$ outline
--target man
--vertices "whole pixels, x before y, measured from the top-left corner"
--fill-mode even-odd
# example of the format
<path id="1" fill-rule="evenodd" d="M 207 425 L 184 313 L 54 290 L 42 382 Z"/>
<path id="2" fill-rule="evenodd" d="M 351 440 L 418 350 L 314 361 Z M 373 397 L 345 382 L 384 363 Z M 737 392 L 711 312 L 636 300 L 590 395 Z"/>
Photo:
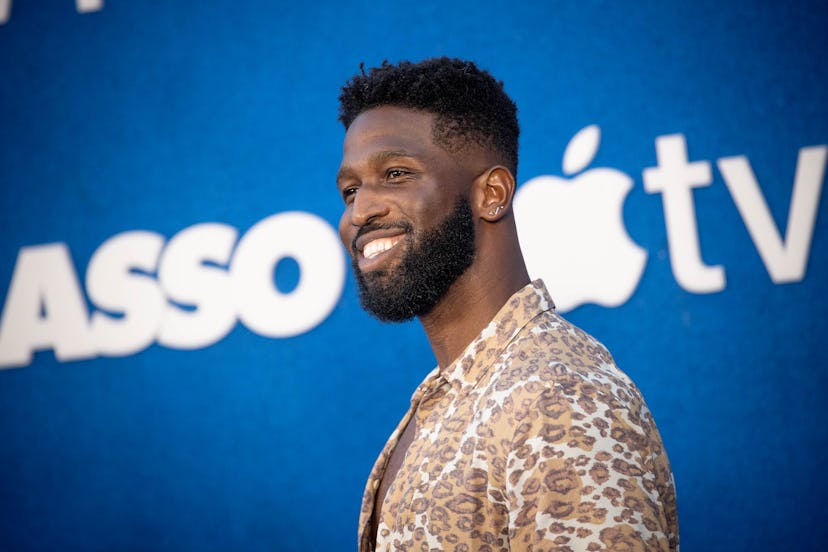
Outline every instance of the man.
<path id="1" fill-rule="evenodd" d="M 511 205 L 516 186 L 518 135 L 517 109 L 498 81 L 471 62 L 444 58 L 378 67 L 354 76 L 342 89 L 339 118 L 347 129 L 337 184 L 346 206 L 338 230 L 350 253 L 363 307 L 381 320 L 400 321 L 417 317 L 424 327 L 438 364 L 414 393 L 410 407 L 373 467 L 364 495 L 359 528 L 359 550 L 525 551 L 678 550 L 677 511 L 671 470 L 657 428 L 639 392 L 600 343 L 558 316 L 542 281 L 530 282 L 520 250 Z"/>

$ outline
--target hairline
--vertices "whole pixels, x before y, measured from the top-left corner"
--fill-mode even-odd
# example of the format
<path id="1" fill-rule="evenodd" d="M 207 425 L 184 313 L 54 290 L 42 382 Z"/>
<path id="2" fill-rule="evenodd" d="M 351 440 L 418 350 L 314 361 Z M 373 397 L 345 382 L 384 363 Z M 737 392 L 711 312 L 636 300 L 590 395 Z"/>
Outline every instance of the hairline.
<path id="1" fill-rule="evenodd" d="M 448 153 L 454 155 L 476 149 L 483 152 L 497 165 L 507 166 L 511 172 L 516 172 L 511 162 L 494 144 L 494 140 L 487 134 L 473 131 L 469 134 L 480 137 L 480 140 L 470 138 L 462 133 L 440 128 L 441 122 L 462 121 L 462 118 L 449 113 L 440 113 L 433 109 L 411 106 L 401 103 L 387 102 L 366 106 L 352 118 L 349 124 L 345 127 L 346 133 L 357 118 L 369 111 L 390 107 L 402 109 L 432 116 L 431 127 L 431 136 L 433 143 Z"/>

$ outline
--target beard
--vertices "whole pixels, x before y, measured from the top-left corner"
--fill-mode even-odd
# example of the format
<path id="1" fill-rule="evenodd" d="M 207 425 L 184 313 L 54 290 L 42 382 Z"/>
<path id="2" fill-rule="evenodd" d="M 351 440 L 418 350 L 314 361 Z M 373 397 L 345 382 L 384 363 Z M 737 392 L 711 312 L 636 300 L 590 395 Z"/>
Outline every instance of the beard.
<path id="1" fill-rule="evenodd" d="M 475 251 L 475 232 L 473 215 L 468 200 L 460 197 L 453 211 L 442 223 L 431 229 L 417 234 L 409 223 L 394 226 L 405 230 L 406 236 L 401 244 L 406 248 L 398 265 L 390 270 L 377 270 L 366 273 L 359 271 L 357 256 L 352 256 L 352 264 L 358 286 L 360 303 L 365 310 L 381 321 L 401 322 L 428 314 L 445 295 L 451 286 L 473 263 Z M 366 226 L 361 229 L 360 233 L 376 229 L 381 226 Z"/>

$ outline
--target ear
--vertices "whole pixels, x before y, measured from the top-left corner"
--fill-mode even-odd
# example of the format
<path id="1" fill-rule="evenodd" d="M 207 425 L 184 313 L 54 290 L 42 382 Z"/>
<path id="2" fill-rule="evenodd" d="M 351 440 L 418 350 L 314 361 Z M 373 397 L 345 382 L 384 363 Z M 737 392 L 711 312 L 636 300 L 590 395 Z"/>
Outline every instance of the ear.
<path id="1" fill-rule="evenodd" d="M 475 183 L 473 194 L 474 205 L 478 208 L 478 217 L 490 222 L 496 222 L 505 216 L 510 209 L 516 186 L 515 179 L 511 172 L 506 168 L 498 165 L 490 168 L 478 177 Z"/>

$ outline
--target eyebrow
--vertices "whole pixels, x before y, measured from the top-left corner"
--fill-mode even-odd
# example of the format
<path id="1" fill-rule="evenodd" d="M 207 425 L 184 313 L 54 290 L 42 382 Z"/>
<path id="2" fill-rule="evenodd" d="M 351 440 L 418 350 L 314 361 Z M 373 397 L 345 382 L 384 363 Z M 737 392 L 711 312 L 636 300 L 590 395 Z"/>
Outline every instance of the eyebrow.
<path id="1" fill-rule="evenodd" d="M 370 164 L 377 164 L 392 159 L 405 157 L 406 158 L 416 158 L 417 156 L 413 153 L 403 150 L 383 150 L 371 154 L 367 161 Z M 336 180 L 338 183 L 344 177 L 352 175 L 353 171 L 347 167 L 341 167 L 337 173 Z"/>

